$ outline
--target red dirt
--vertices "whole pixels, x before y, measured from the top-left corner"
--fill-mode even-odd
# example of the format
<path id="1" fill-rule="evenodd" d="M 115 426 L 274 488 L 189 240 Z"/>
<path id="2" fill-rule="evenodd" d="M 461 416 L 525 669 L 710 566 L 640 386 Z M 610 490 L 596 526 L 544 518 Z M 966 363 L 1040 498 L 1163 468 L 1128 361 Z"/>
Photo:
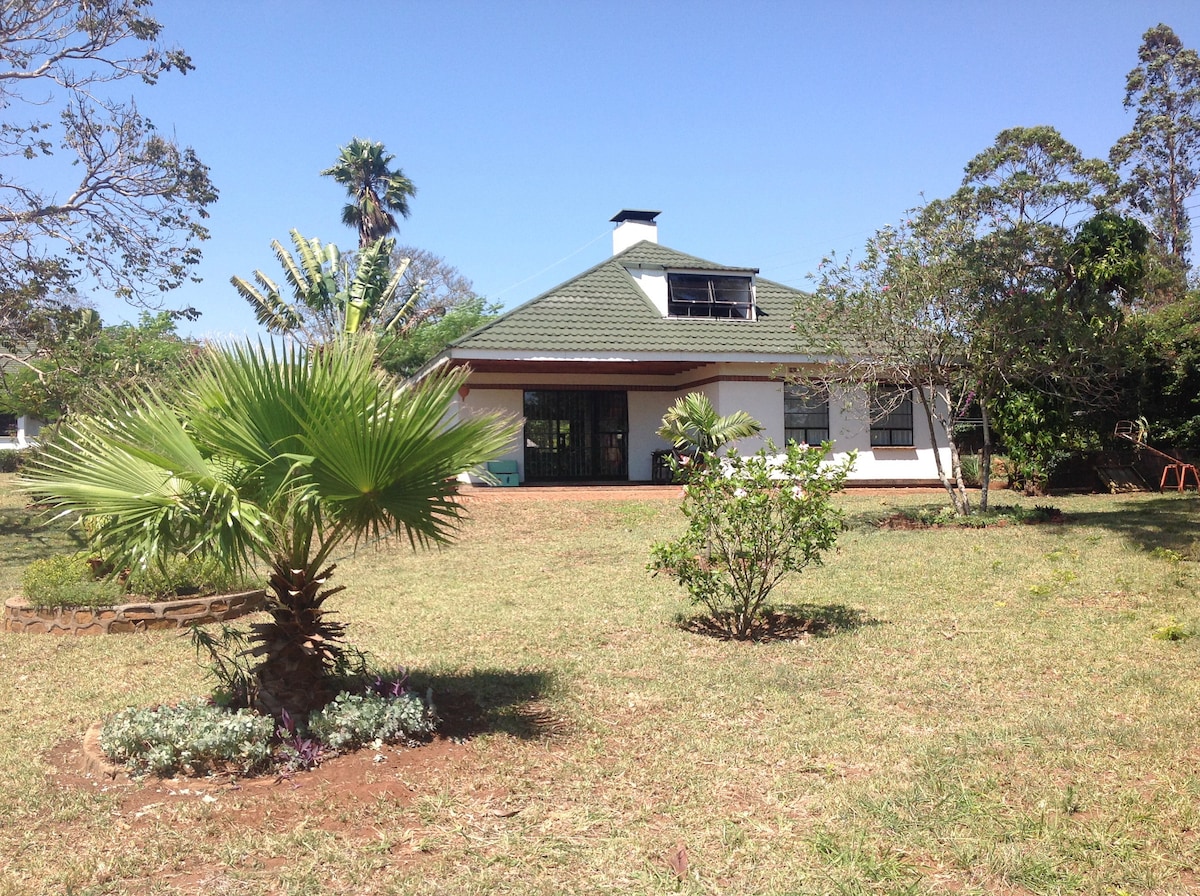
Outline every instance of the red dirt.
<path id="1" fill-rule="evenodd" d="M 222 810 L 234 822 L 257 830 L 289 831 L 302 821 L 332 831 L 344 831 L 346 814 L 337 810 L 351 810 L 383 800 L 402 805 L 409 804 L 431 778 L 444 777 L 448 770 L 455 774 L 468 773 L 470 748 L 462 741 L 440 738 L 418 747 L 386 746 L 379 750 L 366 749 L 325 759 L 316 768 L 283 777 L 266 776 L 241 780 L 227 775 L 204 778 L 147 778 L 136 782 L 123 772 L 83 771 L 85 759 L 84 739 L 76 737 L 59 744 L 45 758 L 53 770 L 50 779 L 61 786 L 97 790 L 118 796 L 121 817 L 133 825 L 148 823 L 166 805 L 202 801 Z M 323 811 L 314 815 L 313 805 L 322 805 Z"/>

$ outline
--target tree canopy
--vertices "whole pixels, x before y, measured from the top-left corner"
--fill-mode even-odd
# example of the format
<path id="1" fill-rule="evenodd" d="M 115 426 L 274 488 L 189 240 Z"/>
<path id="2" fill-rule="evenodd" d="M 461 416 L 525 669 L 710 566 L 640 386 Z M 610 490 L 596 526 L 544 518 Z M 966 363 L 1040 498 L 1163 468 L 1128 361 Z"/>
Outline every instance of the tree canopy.
<path id="1" fill-rule="evenodd" d="M 1139 63 L 1127 76 L 1124 105 L 1135 112 L 1133 128 L 1119 139 L 1110 152 L 1110 159 L 1125 175 L 1121 191 L 1136 211 L 1145 216 L 1156 239 L 1181 270 L 1186 270 L 1191 246 L 1191 229 L 1187 203 L 1200 185 L 1200 55 L 1184 46 L 1173 30 L 1164 23 L 1147 30 L 1138 52 Z"/>
<path id="2" fill-rule="evenodd" d="M 138 322 L 104 326 L 98 314 L 90 309 L 62 309 L 45 317 L 46 346 L 18 362 L 10 362 L 0 376 L 0 410 L 17 415 L 26 414 L 56 422 L 75 414 L 88 413 L 112 394 L 166 387 L 182 375 L 200 347 L 176 334 L 176 319 L 168 312 L 141 312 Z"/>
<path id="3" fill-rule="evenodd" d="M 83 283 L 150 306 L 161 302 L 161 293 L 180 285 L 200 258 L 200 243 L 209 236 L 202 222 L 217 195 L 207 168 L 192 150 L 157 130 L 118 84 L 132 78 L 152 86 L 162 74 L 192 70 L 192 60 L 180 49 L 166 47 L 160 40 L 161 25 L 149 15 L 150 0 L 27 0 L 0 8 L 0 33 L 4 67 L 0 74 L 0 278 L 10 292 L 31 284 L 43 295 L 74 293 Z"/>
<path id="4" fill-rule="evenodd" d="M 1122 311 L 1143 289 L 1148 234 L 1139 223 L 1102 210 L 1116 178 L 1103 161 L 1085 158 L 1052 127 L 1008 129 L 967 164 L 962 188 L 948 199 L 933 201 L 908 213 L 902 226 L 882 228 L 868 241 L 862 260 L 828 261 L 821 266 L 816 295 L 799 303 L 796 326 L 806 343 L 820 345 L 832 360 L 826 375 L 839 385 L 910 387 L 923 410 L 933 444 L 949 445 L 950 469 L 935 452 L 938 473 L 958 513 L 970 513 L 958 445 L 961 420 L 969 414 L 983 417 L 982 508 L 986 510 L 992 426 L 1007 423 L 1010 437 L 1032 420 L 1045 423 L 1050 406 L 1093 401 L 1111 386 L 1117 356 L 1112 335 L 1122 322 Z M 1037 396 L 1037 402 L 1013 403 L 1010 398 L 1017 393 Z"/>
<path id="5" fill-rule="evenodd" d="M 342 209 L 342 223 L 357 229 L 361 249 L 399 230 L 394 213 L 406 218 L 410 215 L 408 200 L 416 194 L 416 187 L 399 168 L 393 169 L 394 156 L 388 153 L 382 143 L 356 138 L 343 147 L 335 164 L 320 173 L 332 178 L 346 189 L 350 201 Z"/>

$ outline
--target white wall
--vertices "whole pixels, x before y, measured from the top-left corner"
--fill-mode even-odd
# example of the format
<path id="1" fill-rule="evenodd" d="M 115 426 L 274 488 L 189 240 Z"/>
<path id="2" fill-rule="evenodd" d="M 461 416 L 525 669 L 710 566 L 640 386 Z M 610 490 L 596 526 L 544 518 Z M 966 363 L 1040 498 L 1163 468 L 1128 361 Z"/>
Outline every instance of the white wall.
<path id="1" fill-rule="evenodd" d="M 741 454 L 757 452 L 769 437 L 778 446 L 784 445 L 783 420 L 784 416 L 782 384 L 777 382 L 722 381 L 707 387 L 718 415 L 726 416 L 740 410 L 745 412 L 763 425 L 763 432 L 758 436 L 742 440 L 733 445 Z"/>
<path id="2" fill-rule="evenodd" d="M 613 256 L 641 241 L 658 242 L 657 233 L 657 224 L 653 221 L 626 220 L 616 224 L 612 233 Z"/>
<path id="3" fill-rule="evenodd" d="M 642 391 L 628 391 L 629 435 L 628 449 L 629 479 L 636 481 L 648 481 L 652 479 L 652 456 L 654 451 L 671 448 L 670 444 L 657 435 L 663 416 L 674 399 L 673 393 Z"/>
<path id="4" fill-rule="evenodd" d="M 495 412 L 523 423 L 522 427 L 506 452 L 495 460 L 516 460 L 520 480 L 524 481 L 524 454 L 522 440 L 523 424 L 524 395 L 522 390 L 472 389 L 464 397 L 461 392 L 454 402 L 452 410 L 460 419 Z M 477 481 L 475 477 L 468 476 L 469 481 Z"/>
<path id="5" fill-rule="evenodd" d="M 662 270 L 644 270 L 633 268 L 625 268 L 641 290 L 645 293 L 662 317 L 668 317 L 668 296 L 667 273 Z"/>
<path id="6" fill-rule="evenodd" d="M 651 458 L 654 451 L 671 447 L 655 434 L 668 407 L 690 390 L 707 394 L 719 414 L 726 415 L 742 409 L 764 425 L 763 434 L 736 446 L 743 454 L 757 451 L 768 437 L 781 447 L 784 443 L 783 383 L 775 380 L 763 381 L 761 377 L 778 373 L 776 369 L 759 364 L 722 364 L 686 372 L 675 378 L 681 386 L 671 390 L 669 377 L 660 389 L 627 391 L 630 430 L 628 444 L 629 479 L 639 482 L 652 479 Z M 850 480 L 895 482 L 930 483 L 937 479 L 934 451 L 920 404 L 914 400 L 914 446 L 910 448 L 871 448 L 865 391 L 850 389 L 830 395 L 830 432 L 835 460 L 845 457 L 851 450 L 858 450 L 858 458 Z M 646 379 L 615 375 L 574 377 L 547 375 L 518 377 L 512 374 L 477 375 L 478 381 L 511 384 L 520 379 L 527 388 L 555 389 L 568 385 L 583 385 L 596 389 L 627 389 L 634 384 L 646 384 Z M 455 404 L 463 414 L 497 410 L 519 419 L 523 414 L 524 388 L 474 388 Z M 524 448 L 519 436 L 502 458 L 516 461 L 524 482 Z M 750 375 L 759 379 L 748 381 L 720 378 Z M 945 465 L 949 463 L 948 448 L 940 447 Z M 699 385 L 687 384 L 712 379 Z"/>
<path id="7" fill-rule="evenodd" d="M 17 418 L 17 429 L 15 437 L 0 434 L 0 450 L 24 449 L 32 446 L 43 426 L 41 421 L 30 417 L 22 416 Z"/>
<path id="8" fill-rule="evenodd" d="M 859 453 L 850 480 L 929 481 L 938 479 L 934 449 L 919 400 L 913 402 L 914 445 L 910 448 L 872 447 L 870 443 L 870 425 L 867 410 L 867 393 L 861 389 L 833 390 L 830 399 L 830 437 L 833 442 L 832 459 L 841 460 L 854 450 Z M 744 440 L 736 446 L 741 453 L 757 451 L 769 438 L 778 446 L 784 445 L 784 395 L 782 382 L 752 382 L 731 380 L 711 384 L 703 389 L 713 401 L 718 413 L 724 416 L 742 409 L 764 425 L 761 437 Z M 949 465 L 949 449 L 943 445 L 940 449 L 944 465 Z M 732 367 L 724 373 L 743 372 Z"/>
<path id="9" fill-rule="evenodd" d="M 853 480 L 920 481 L 933 481 L 937 479 L 936 461 L 927 423 L 919 401 L 913 398 L 913 446 L 908 448 L 892 447 L 872 447 L 870 443 L 870 425 L 867 407 L 867 392 L 859 387 L 832 391 L 830 398 L 830 434 L 834 443 L 833 454 L 835 459 L 843 458 L 852 450 L 858 450 L 858 459 L 849 478 Z M 948 447 L 940 446 L 943 462 L 949 464 Z"/>

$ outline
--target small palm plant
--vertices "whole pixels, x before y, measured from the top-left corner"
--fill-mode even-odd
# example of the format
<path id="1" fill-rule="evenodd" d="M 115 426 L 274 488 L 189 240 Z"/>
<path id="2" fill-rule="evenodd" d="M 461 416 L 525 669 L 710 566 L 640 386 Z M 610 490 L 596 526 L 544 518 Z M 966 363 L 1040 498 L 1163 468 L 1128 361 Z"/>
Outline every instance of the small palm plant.
<path id="1" fill-rule="evenodd" d="M 700 393 L 689 393 L 676 401 L 665 414 L 657 434 L 671 443 L 678 450 L 697 457 L 715 454 L 730 442 L 753 436 L 762 431 L 762 425 L 747 413 L 740 410 L 725 416 L 719 416 L 707 395 Z"/>
<path id="2" fill-rule="evenodd" d="M 335 552 L 355 543 L 400 534 L 414 546 L 449 540 L 464 513 L 456 494 L 456 475 L 499 455 L 514 435 L 514 424 L 492 415 L 452 420 L 447 411 L 464 378 L 460 375 L 436 376 L 415 385 L 402 384 L 375 368 L 372 339 L 338 340 L 314 351 L 249 345 L 206 352 L 175 393 L 117 396 L 97 415 L 74 422 L 23 474 L 23 489 L 61 514 L 76 516 L 93 535 L 93 546 L 117 568 L 151 565 L 178 553 L 208 555 L 235 569 L 261 563 L 267 567 L 269 621 L 252 627 L 253 704 L 273 716 L 306 714 L 329 700 L 328 674 L 340 658 L 345 625 L 329 620 L 324 602 L 343 588 L 329 586 Z"/>

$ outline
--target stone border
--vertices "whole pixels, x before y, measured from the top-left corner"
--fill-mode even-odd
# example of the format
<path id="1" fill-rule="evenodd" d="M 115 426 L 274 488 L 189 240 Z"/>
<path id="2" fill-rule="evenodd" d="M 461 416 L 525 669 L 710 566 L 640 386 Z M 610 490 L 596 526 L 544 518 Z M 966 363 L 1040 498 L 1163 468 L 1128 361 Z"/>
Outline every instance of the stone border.
<path id="1" fill-rule="evenodd" d="M 35 608 L 22 598 L 11 598 L 5 601 L 3 631 L 14 633 L 80 635 L 127 633 L 178 628 L 233 619 L 262 609 L 265 605 L 265 591 L 258 590 L 239 593 L 185 598 L 168 601 L 136 603 L 94 608 L 65 607 L 61 608 Z"/>

